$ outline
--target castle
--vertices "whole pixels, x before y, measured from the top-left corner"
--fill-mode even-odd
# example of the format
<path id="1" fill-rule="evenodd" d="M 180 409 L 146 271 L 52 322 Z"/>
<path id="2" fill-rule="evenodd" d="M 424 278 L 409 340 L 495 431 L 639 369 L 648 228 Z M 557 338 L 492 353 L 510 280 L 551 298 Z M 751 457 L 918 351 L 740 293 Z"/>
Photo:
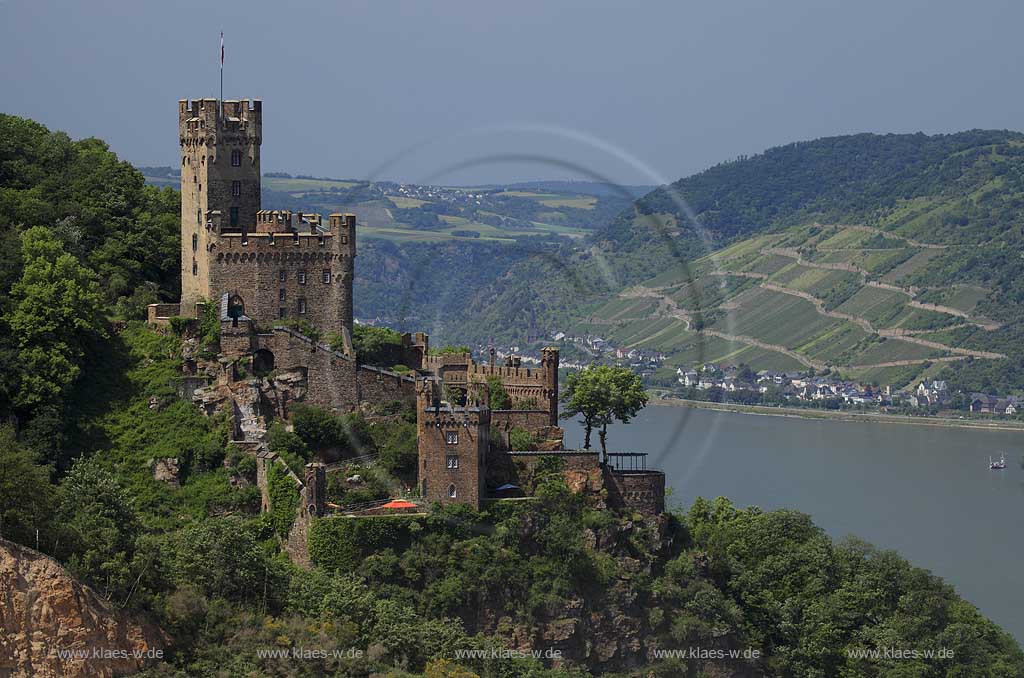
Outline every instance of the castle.
<path id="1" fill-rule="evenodd" d="M 185 355 L 186 387 L 207 411 L 228 410 L 232 423 L 232 440 L 257 456 L 261 474 L 275 458 L 266 448 L 266 424 L 272 417 L 286 419 L 293 403 L 307 402 L 340 412 L 399 400 L 416 405 L 418 446 L 417 489 L 421 499 L 431 503 L 465 503 L 479 508 L 487 501 L 529 492 L 542 473 L 560 472 L 575 490 L 591 494 L 609 506 L 658 513 L 664 510 L 664 474 L 635 466 L 638 455 L 610 455 L 631 460 L 629 470 L 599 462 L 596 451 L 563 449 L 563 431 L 558 425 L 559 349 L 544 348 L 539 367 L 524 366 L 516 356 L 497 366 L 493 348 L 486 364 L 475 362 L 469 353 L 430 354 L 426 334 L 403 335 L 403 363 L 414 370 L 411 376 L 359 363 L 353 344 L 353 286 L 357 220 L 353 214 L 330 214 L 325 228 L 321 215 L 261 210 L 262 101 L 179 100 L 179 138 L 181 150 L 181 299 L 179 304 L 151 304 L 148 310 L 151 325 L 169 325 L 174 318 L 197 320 L 213 313 L 220 324 L 216 360 Z M 324 465 L 309 464 L 304 479 L 292 476 L 303 497 L 296 529 L 301 538 L 312 517 L 324 515 Z M 504 393 L 506 403 L 490 403 L 492 388 Z M 525 438 L 530 449 L 512 449 Z M 270 504 L 264 487 L 264 510 Z M 320 342 L 321 332 L 332 341 Z"/>

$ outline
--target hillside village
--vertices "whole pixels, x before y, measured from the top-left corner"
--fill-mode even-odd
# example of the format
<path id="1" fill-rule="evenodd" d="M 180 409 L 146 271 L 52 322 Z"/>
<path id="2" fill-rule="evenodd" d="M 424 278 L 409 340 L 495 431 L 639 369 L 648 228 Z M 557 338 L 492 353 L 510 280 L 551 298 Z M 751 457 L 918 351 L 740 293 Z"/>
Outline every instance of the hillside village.
<path id="1" fill-rule="evenodd" d="M 910 409 L 925 413 L 965 411 L 974 414 L 995 415 L 1012 417 L 1020 413 L 1024 400 L 1016 396 L 1000 396 L 988 394 L 951 392 L 945 380 L 923 380 L 908 388 L 896 390 L 890 385 L 880 386 L 802 371 L 780 372 L 769 370 L 754 372 L 745 366 L 707 363 L 693 368 L 676 368 L 677 382 L 695 399 L 715 401 L 728 400 L 823 407 L 834 409 L 849 407 L 903 410 Z"/>

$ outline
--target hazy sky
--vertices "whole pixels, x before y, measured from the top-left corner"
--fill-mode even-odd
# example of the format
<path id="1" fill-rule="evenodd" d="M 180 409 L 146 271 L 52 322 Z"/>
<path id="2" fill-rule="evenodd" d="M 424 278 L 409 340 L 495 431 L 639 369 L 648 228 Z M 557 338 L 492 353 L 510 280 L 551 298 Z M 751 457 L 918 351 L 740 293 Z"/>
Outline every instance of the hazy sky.
<path id="1" fill-rule="evenodd" d="M 632 184 L 672 180 L 724 160 L 792 141 L 853 132 L 948 132 L 971 128 L 1024 128 L 1024 83 L 1021 76 L 1024 3 L 1008 1 L 682 2 L 466 2 L 453 0 L 349 2 L 211 1 L 0 0 L 0 111 L 31 117 L 77 137 L 94 135 L 106 139 L 120 156 L 137 164 L 177 164 L 176 100 L 218 94 L 219 31 L 226 35 L 225 98 L 260 97 L 264 102 L 263 169 L 330 176 L 386 178 L 425 183 L 479 183 L 534 178 L 603 178 Z"/>

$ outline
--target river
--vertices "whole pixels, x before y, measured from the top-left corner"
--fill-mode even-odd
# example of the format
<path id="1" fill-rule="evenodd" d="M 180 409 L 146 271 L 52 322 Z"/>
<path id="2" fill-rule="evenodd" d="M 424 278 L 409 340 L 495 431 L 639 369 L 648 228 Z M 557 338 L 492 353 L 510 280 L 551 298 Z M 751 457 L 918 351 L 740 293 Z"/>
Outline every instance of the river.
<path id="1" fill-rule="evenodd" d="M 959 593 L 1024 644 L 1024 589 L 1019 580 L 1024 556 L 1024 467 L 1024 432 L 978 430 L 884 423 L 817 420 L 651 405 L 629 424 L 609 428 L 608 450 L 649 452 L 649 466 L 663 469 L 672 492 L 668 505 L 688 507 L 696 496 L 729 498 L 738 506 L 756 505 L 765 509 L 792 508 L 808 514 L 834 538 L 853 534 L 882 548 L 894 549 L 915 565 L 932 571 L 953 585 Z M 989 454 L 1006 451 L 1008 469 L 996 472 L 988 468 Z M 566 421 L 566 445 L 581 446 L 582 430 Z"/>

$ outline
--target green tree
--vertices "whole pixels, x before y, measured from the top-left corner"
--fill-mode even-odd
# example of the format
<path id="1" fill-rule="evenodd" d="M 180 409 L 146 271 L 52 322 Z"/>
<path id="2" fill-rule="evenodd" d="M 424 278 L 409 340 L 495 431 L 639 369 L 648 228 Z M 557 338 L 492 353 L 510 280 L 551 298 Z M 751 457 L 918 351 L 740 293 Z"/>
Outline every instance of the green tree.
<path id="1" fill-rule="evenodd" d="M 379 366 L 386 368 L 401 362 L 404 358 L 402 347 L 402 334 L 390 328 L 358 324 L 353 327 L 352 343 L 360 363 Z M 330 342 L 332 348 L 336 350 L 343 350 L 344 346 L 340 335 L 334 335 Z"/>
<path id="2" fill-rule="evenodd" d="M 606 438 L 608 425 L 616 420 L 627 424 L 647 403 L 648 397 L 644 390 L 641 378 L 627 368 L 604 365 L 589 367 L 569 375 L 562 398 L 566 406 L 561 418 L 569 418 L 580 415 L 585 429 L 585 448 L 589 450 L 592 430 L 597 429 L 599 433 L 603 459 L 607 462 Z"/>
<path id="3" fill-rule="evenodd" d="M 512 405 L 511 399 L 507 391 L 504 386 L 502 378 L 496 375 L 487 377 L 487 384 L 489 395 L 490 410 L 504 410 L 511 409 Z"/>
<path id="4" fill-rule="evenodd" d="M 180 586 L 193 586 L 208 596 L 239 600 L 250 600 L 264 591 L 264 585 L 277 585 L 269 563 L 262 552 L 251 524 L 237 518 L 210 519 L 181 531 L 174 540 L 170 568 L 171 579 Z"/>
<path id="5" fill-rule="evenodd" d="M 0 537 L 34 547 L 36 543 L 36 530 L 46 533 L 54 503 L 54 488 L 51 484 L 49 468 L 38 463 L 37 455 L 30 449 L 18 443 L 12 427 L 3 425 L 0 429 Z"/>
<path id="6" fill-rule="evenodd" d="M 5 319 L 17 341 L 19 361 L 22 369 L 21 384 L 17 399 L 19 405 L 30 408 L 44 402 L 59 401 L 80 373 L 80 363 L 94 340 L 105 335 L 105 324 L 102 312 L 102 300 L 94 274 L 64 249 L 47 228 L 33 227 L 22 233 L 23 273 L 12 289 L 12 307 Z"/>
<path id="7" fill-rule="evenodd" d="M 133 559 L 136 541 L 141 531 L 141 525 L 130 497 L 111 473 L 103 469 L 95 461 L 79 459 L 73 466 L 60 487 L 60 502 L 58 513 L 62 528 L 68 531 L 71 540 L 68 564 L 72 571 L 92 582 L 108 599 L 116 595 L 121 599 L 128 592 L 134 579 Z"/>

